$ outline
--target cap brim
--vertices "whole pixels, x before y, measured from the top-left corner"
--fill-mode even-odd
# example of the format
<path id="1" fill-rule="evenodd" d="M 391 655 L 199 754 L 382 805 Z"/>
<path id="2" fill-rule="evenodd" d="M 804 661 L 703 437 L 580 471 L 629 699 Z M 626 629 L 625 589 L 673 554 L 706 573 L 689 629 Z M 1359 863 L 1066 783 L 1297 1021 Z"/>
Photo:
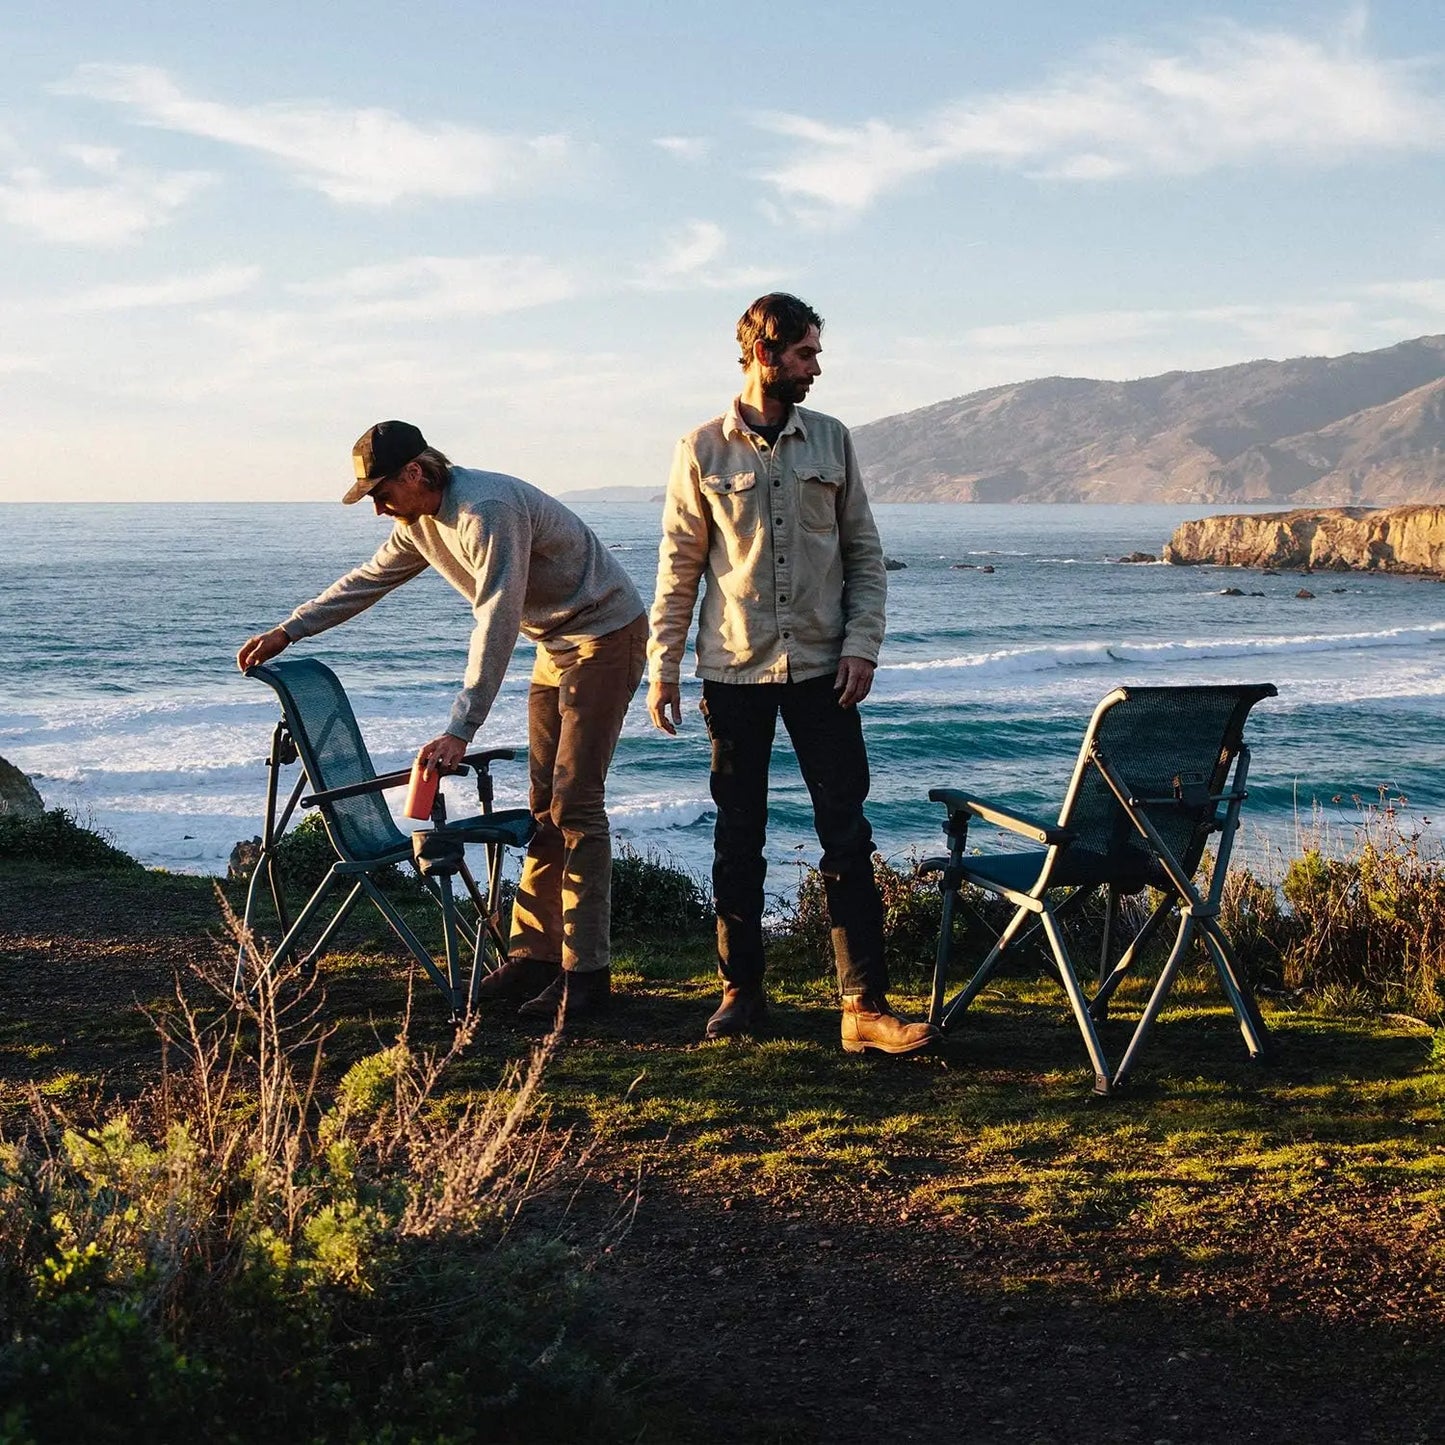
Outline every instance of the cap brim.
<path id="1" fill-rule="evenodd" d="M 358 502 L 370 494 L 385 479 L 381 478 L 357 480 L 342 498 L 343 504 L 349 505 Z"/>

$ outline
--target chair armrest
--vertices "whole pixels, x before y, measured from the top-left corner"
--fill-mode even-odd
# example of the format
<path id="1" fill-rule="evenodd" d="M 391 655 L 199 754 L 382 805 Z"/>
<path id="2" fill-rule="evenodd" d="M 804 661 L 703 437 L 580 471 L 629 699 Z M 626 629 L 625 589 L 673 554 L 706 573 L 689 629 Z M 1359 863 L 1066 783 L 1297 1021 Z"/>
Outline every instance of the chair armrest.
<path id="1" fill-rule="evenodd" d="M 409 769 L 382 775 L 356 783 L 320 791 L 304 797 L 300 800 L 302 807 L 311 807 L 323 803 L 338 801 L 407 784 L 411 778 Z"/>
<path id="2" fill-rule="evenodd" d="M 466 754 L 461 760 L 462 766 L 471 766 L 485 769 L 493 760 L 515 760 L 517 749 L 510 747 L 499 747 Z"/>
<path id="3" fill-rule="evenodd" d="M 310 807 L 403 785 L 410 782 L 411 768 L 378 776 L 372 779 L 331 789 L 322 790 L 301 799 L 301 806 Z M 439 769 L 442 776 L 456 776 L 465 774 L 471 768 L 476 768 L 478 772 L 484 772 L 493 759 L 508 760 L 515 758 L 516 750 L 512 748 L 496 748 L 466 754 L 458 765 Z"/>
<path id="4" fill-rule="evenodd" d="M 961 811 L 994 826 L 1001 827 L 1047 846 L 1061 846 L 1071 842 L 1074 836 L 1072 830 L 1009 813 L 991 805 L 985 804 L 958 790 L 946 789 L 931 789 L 929 795 L 930 800 L 943 803 L 952 818 Z"/>
<path id="5" fill-rule="evenodd" d="M 302 806 L 309 807 L 409 784 L 411 776 L 411 768 L 382 775 L 356 783 L 319 791 L 300 800 Z M 463 774 L 468 771 L 465 762 L 454 767 L 437 769 L 443 777 Z"/>

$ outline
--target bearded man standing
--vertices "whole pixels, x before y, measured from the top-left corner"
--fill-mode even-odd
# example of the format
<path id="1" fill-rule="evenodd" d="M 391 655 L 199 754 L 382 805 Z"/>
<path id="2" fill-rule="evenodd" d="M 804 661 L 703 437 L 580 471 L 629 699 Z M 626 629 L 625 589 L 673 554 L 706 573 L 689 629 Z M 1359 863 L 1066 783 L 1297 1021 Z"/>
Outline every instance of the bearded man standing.
<path id="1" fill-rule="evenodd" d="M 744 387 L 725 412 L 682 438 L 675 451 L 666 497 L 649 647 L 649 713 L 656 728 L 673 735 L 680 720 L 680 671 L 700 584 L 703 590 L 696 649 L 712 755 L 710 785 L 717 812 L 713 877 L 722 1001 L 705 1026 L 710 1039 L 755 1031 L 766 1015 L 762 926 L 769 761 L 778 717 L 790 736 L 813 806 L 842 1007 L 842 1047 L 904 1055 L 925 1047 L 939 1035 L 931 1025 L 900 1020 L 887 1002 L 882 905 L 872 871 L 873 836 L 864 811 L 870 775 L 857 705 L 868 695 L 884 633 L 886 578 L 882 550 L 847 429 L 837 419 L 800 407 L 820 371 L 822 317 L 795 296 L 775 292 L 755 300 L 737 324 Z"/>

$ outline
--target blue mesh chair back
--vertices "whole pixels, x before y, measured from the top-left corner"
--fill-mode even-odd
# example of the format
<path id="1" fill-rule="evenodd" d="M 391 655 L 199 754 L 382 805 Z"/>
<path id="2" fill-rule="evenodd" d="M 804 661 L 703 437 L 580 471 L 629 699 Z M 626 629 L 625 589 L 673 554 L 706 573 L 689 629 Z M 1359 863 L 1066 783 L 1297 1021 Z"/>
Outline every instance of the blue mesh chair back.
<path id="1" fill-rule="evenodd" d="M 1151 800 L 1139 807 L 1190 876 L 1197 870 L 1215 820 L 1217 804 L 1208 797 L 1222 790 L 1231 764 L 1243 744 L 1243 725 L 1254 704 L 1275 691 L 1270 684 L 1119 688 L 1097 707 L 1058 821 L 1075 835 L 1057 881 L 1112 881 L 1125 892 L 1164 883 L 1157 855 L 1141 834 L 1096 765 L 1100 756 L 1134 799 Z"/>
<path id="2" fill-rule="evenodd" d="M 251 670 L 277 692 L 288 726 L 313 790 L 327 790 L 367 781 L 377 776 L 344 689 L 333 672 L 322 663 L 310 658 L 274 661 Z M 364 861 L 388 855 L 410 856 L 410 840 L 398 829 L 381 793 L 370 793 L 328 802 L 321 811 L 338 853 L 349 861 Z"/>

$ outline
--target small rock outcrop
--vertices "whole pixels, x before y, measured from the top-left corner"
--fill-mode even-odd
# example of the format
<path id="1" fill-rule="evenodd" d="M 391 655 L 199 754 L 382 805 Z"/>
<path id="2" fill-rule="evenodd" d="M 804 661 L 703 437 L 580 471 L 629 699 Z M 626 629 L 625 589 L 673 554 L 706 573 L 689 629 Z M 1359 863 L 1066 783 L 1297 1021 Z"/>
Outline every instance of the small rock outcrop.
<path id="1" fill-rule="evenodd" d="M 1285 512 L 1212 516 L 1180 524 L 1164 549 L 1164 561 L 1177 565 L 1221 565 L 1308 570 L 1364 570 L 1445 576 L 1445 506 L 1414 505 L 1380 509 L 1350 507 Z"/>
<path id="2" fill-rule="evenodd" d="M 890 571 L 906 570 L 907 564 L 900 560 L 885 556 L 884 561 L 884 566 L 886 571 Z"/>
<path id="3" fill-rule="evenodd" d="M 251 839 L 238 841 L 229 854 L 227 876 L 229 881 L 236 882 L 248 881 L 260 858 L 262 849 L 262 840 L 258 835 Z"/>
<path id="4" fill-rule="evenodd" d="M 39 816 L 45 811 L 41 796 L 27 775 L 4 758 L 0 758 L 0 815 L 9 814 L 24 816 Z"/>
<path id="5" fill-rule="evenodd" d="M 1157 563 L 1159 559 L 1155 554 L 1142 551 L 1135 551 L 1118 559 L 1119 563 L 1134 564 L 1144 564 Z"/>

